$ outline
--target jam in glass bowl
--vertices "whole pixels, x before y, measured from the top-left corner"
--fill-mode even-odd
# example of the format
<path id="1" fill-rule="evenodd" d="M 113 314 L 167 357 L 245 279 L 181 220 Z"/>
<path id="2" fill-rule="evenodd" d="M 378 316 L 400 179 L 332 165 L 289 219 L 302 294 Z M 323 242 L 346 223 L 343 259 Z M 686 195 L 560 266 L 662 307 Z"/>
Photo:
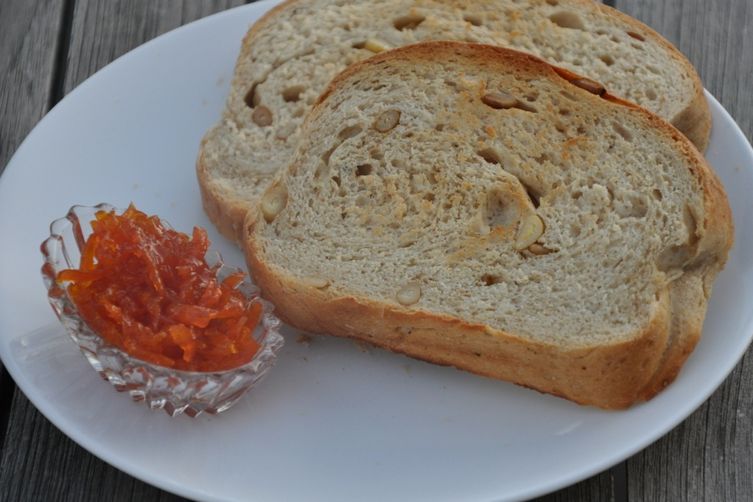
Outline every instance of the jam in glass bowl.
<path id="1" fill-rule="evenodd" d="M 65 217 L 54 221 L 50 228 L 50 237 L 43 242 L 41 249 L 44 259 L 42 273 L 51 306 L 72 339 L 78 346 L 93 368 L 119 391 L 126 392 L 136 401 L 143 401 L 152 409 L 164 409 L 171 417 L 183 413 L 193 417 L 202 413 L 217 414 L 229 409 L 244 394 L 263 378 L 272 367 L 283 344 L 283 339 L 279 332 L 280 321 L 272 314 L 273 305 L 261 298 L 258 289 L 245 277 L 233 282 L 233 288 L 241 293 L 250 306 L 260 311 L 259 321 L 251 335 L 258 346 L 254 355 L 249 361 L 228 369 L 205 371 L 189 371 L 158 364 L 137 358 L 100 336 L 87 322 L 72 298 L 67 281 L 60 280 L 59 274 L 65 270 L 77 270 L 81 264 L 87 241 L 92 232 L 91 222 L 104 213 L 123 213 L 109 204 L 101 204 L 94 207 L 73 206 Z M 218 252 L 207 251 L 204 257 L 206 263 L 216 274 L 217 283 L 221 283 L 231 275 L 239 277 L 239 270 L 224 265 Z M 158 220 L 167 229 L 171 229 L 164 220 Z"/>

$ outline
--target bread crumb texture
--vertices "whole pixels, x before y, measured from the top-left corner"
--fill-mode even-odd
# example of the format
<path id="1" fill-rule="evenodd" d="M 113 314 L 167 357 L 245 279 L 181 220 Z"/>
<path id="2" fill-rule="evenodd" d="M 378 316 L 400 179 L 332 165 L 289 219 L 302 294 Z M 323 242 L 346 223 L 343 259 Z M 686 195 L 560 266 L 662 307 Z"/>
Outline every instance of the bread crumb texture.
<path id="1" fill-rule="evenodd" d="M 652 126 L 644 113 L 610 103 L 524 58 L 479 57 L 473 48 L 433 47 L 436 57 L 423 52 L 371 63 L 343 77 L 313 115 L 304 132 L 298 156 L 262 199 L 261 206 L 279 209 L 273 217 L 266 211 L 258 232 L 265 260 L 301 278 L 318 277 L 339 294 L 368 297 L 388 304 L 447 314 L 547 342 L 588 346 L 632 336 L 649 322 L 663 289 L 695 258 L 705 228 L 704 192 L 685 151 Z M 285 207 L 278 202 L 285 193 Z"/>
<path id="2" fill-rule="evenodd" d="M 613 100 L 599 88 L 520 52 L 483 45 L 435 41 L 388 51 L 350 67 L 333 81 L 305 122 L 293 161 L 278 173 L 245 224 L 247 258 L 255 278 L 283 319 L 303 329 L 352 337 L 412 356 L 511 381 L 583 403 L 618 409 L 654 395 L 672 381 L 698 340 L 713 279 L 725 261 L 732 239 L 731 213 L 722 187 L 697 150 L 671 126 L 645 110 Z"/>
<path id="3" fill-rule="evenodd" d="M 303 119 L 331 79 L 348 65 L 389 49 L 427 40 L 455 40 L 504 46 L 524 51 L 604 84 L 611 93 L 641 105 L 671 122 L 677 117 L 679 126 L 700 127 L 701 144 L 705 144 L 709 126 L 703 112 L 705 101 L 695 102 L 701 87 L 695 71 L 680 53 L 645 25 L 589 0 L 484 0 L 480 1 L 396 0 L 381 2 L 328 0 L 288 1 L 264 18 L 248 33 L 240 54 L 223 118 L 206 136 L 201 155 L 199 176 L 207 205 L 218 205 L 207 212 L 226 235 L 237 234 L 245 211 L 253 204 L 278 169 L 287 167 L 300 141 Z M 488 95 L 492 107 L 505 105 L 505 94 Z M 524 95 L 517 106 L 524 112 L 528 102 Z M 693 111 L 693 124 L 686 124 L 686 115 Z M 564 114 L 568 111 L 564 101 L 561 107 Z M 454 83 L 462 85 L 462 79 L 454 78 Z"/>

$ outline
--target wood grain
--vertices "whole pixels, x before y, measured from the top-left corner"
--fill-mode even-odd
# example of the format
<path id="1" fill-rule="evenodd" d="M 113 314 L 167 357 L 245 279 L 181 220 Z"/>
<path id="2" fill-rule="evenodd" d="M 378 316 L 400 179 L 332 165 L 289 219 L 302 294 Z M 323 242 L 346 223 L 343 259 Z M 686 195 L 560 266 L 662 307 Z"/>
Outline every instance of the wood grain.
<path id="1" fill-rule="evenodd" d="M 175 0 L 68 0 L 70 15 L 68 26 L 64 22 L 64 0 L 1 0 L 0 5 L 0 114 L 0 167 L 4 165 L 21 140 L 54 102 L 97 70 L 125 52 L 164 32 L 212 13 L 243 4 L 242 0 L 183 1 Z M 16 391 L 10 406 L 9 417 L 0 459 L 0 501 L 74 500 L 79 501 L 171 501 L 184 500 L 135 479 L 92 456 L 64 435 L 41 415 L 20 391 Z M 53 76 L 57 46 L 66 49 L 58 58 L 58 71 Z"/>
<path id="2" fill-rule="evenodd" d="M 46 2 L 21 0 L 3 0 L 0 5 L 0 118 L 0 174 L 22 140 L 47 111 L 52 83 L 56 50 L 58 43 L 58 34 L 63 12 L 63 0 L 55 0 Z"/>
<path id="3" fill-rule="evenodd" d="M 718 500 L 731 501 L 753 500 L 753 349 L 750 349 L 729 377 L 705 404 L 683 423 L 653 445 L 631 458 L 627 464 L 628 498 L 632 501 Z M 648 24 L 673 42 L 694 63 L 706 87 L 734 117 L 750 141 L 753 133 L 753 3 L 742 0 L 668 0 L 660 2 L 645 0 L 615 0 L 616 7 Z"/>
<path id="4" fill-rule="evenodd" d="M 77 0 L 72 22 L 70 48 L 64 82 L 64 88 L 67 93 L 99 69 L 126 52 L 163 33 L 204 16 L 236 6 L 245 4 L 244 0 L 204 0 L 199 2 L 188 0 L 165 0 L 153 1 L 145 0 L 131 1 Z"/>
<path id="5" fill-rule="evenodd" d="M 12 155 L 33 126 L 48 111 L 55 64 L 59 30 L 62 20 L 63 0 L 52 0 L 47 2 L 20 0 L 0 1 L 0 173 L 1 175 Z M 0 445 L 4 435 L 10 414 L 10 402 L 16 387 L 0 362 Z"/>
<path id="6" fill-rule="evenodd" d="M 536 499 L 536 502 L 619 502 L 625 501 L 625 484 L 620 482 L 620 478 L 624 479 L 624 475 L 625 463 L 623 462 L 612 468 L 590 478 L 558 491 Z"/>

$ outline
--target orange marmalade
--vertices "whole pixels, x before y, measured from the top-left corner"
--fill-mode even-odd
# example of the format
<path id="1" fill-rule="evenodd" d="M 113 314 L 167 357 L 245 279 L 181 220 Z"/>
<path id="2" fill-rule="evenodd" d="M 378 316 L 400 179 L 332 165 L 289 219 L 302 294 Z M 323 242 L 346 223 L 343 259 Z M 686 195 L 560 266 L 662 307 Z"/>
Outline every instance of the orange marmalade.
<path id="1" fill-rule="evenodd" d="M 209 246 L 206 231 L 195 226 L 191 236 L 166 228 L 157 216 L 148 216 L 131 206 L 121 215 L 104 211 L 98 212 L 91 224 L 93 230 L 82 251 L 79 269 L 64 270 L 57 275 L 57 282 L 69 282 L 68 291 L 82 318 L 105 340 L 137 358 L 158 365 L 188 371 L 220 371 L 235 368 L 250 361 L 260 347 L 251 335 L 261 317 L 262 304 L 248 300 L 236 287 L 243 281 L 244 274 L 238 271 L 219 282 L 216 276 L 217 268 L 209 266 L 204 258 Z"/>

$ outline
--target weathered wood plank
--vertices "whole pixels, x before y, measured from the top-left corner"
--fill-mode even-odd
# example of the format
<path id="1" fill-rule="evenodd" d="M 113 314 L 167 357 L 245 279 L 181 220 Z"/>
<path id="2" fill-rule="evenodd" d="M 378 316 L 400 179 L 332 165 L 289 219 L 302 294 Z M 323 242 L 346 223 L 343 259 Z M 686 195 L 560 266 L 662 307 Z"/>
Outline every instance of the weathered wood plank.
<path id="1" fill-rule="evenodd" d="M 753 434 L 751 424 L 751 411 L 753 407 L 753 396 L 750 391 L 753 371 L 753 359 L 750 351 L 719 390 L 703 406 L 667 435 L 628 461 L 628 499 L 632 501 L 718 500 L 731 501 L 753 500 Z"/>
<path id="2" fill-rule="evenodd" d="M 624 475 L 625 464 L 621 463 L 615 467 L 583 481 L 534 500 L 537 502 L 621 502 L 625 499 L 624 486 L 618 478 Z"/>
<path id="3" fill-rule="evenodd" d="M 10 153 L 46 111 L 48 102 L 68 92 L 91 74 L 123 53 L 164 32 L 212 13 L 243 4 L 243 0 L 217 0 L 197 2 L 189 0 L 77 0 L 72 12 L 69 38 L 58 39 L 57 23 L 62 19 L 63 0 L 48 1 L 4 0 L 0 4 L 0 108 L 3 118 L 0 124 L 0 166 L 4 166 Z M 130 477 L 89 454 L 65 436 L 46 420 L 20 392 L 16 392 L 11 407 L 0 463 L 0 500 L 142 501 L 147 500 L 173 501 L 182 500 Z M 52 79 L 52 67 L 58 42 L 69 49 L 59 61 L 65 66 L 54 83 Z"/>
<path id="4" fill-rule="evenodd" d="M 15 150 L 34 125 L 48 109 L 59 30 L 63 9 L 63 0 L 41 1 L 13 0 L 4 0 L 0 6 L 0 118 L 0 174 Z"/>
<path id="5" fill-rule="evenodd" d="M 76 0 L 76 6 L 73 20 L 69 56 L 65 80 L 65 92 L 67 93 L 96 71 L 124 53 L 165 32 L 204 16 L 246 3 L 242 0 L 209 0 L 198 2 L 189 0 L 129 1 Z"/>
<path id="6" fill-rule="evenodd" d="M 0 3 L 0 173 L 1 175 L 12 155 L 33 126 L 44 114 L 49 106 L 57 46 L 63 10 L 63 0 L 40 1 L 7 0 Z M 9 416 L 15 386 L 0 362 L 0 446 L 3 441 Z"/>
<path id="7" fill-rule="evenodd" d="M 672 501 L 677 500 L 753 500 L 753 391 L 753 350 L 749 350 L 745 357 L 719 390 L 700 409 L 669 434 L 628 461 L 628 494 L 630 500 Z M 704 83 L 736 120 L 749 140 L 753 135 L 753 51 L 749 50 L 753 45 L 753 3 L 743 0 L 667 0 L 660 2 L 645 0 L 615 0 L 617 8 L 642 20 L 667 37 L 695 64 Z"/>
<path id="8" fill-rule="evenodd" d="M 13 413 L 0 465 L 0 501 L 60 501 L 64 500 L 79 501 L 179 501 L 184 499 L 161 491 L 137 480 L 108 465 L 82 449 L 46 420 L 20 392 L 16 392 L 13 403 Z"/>

